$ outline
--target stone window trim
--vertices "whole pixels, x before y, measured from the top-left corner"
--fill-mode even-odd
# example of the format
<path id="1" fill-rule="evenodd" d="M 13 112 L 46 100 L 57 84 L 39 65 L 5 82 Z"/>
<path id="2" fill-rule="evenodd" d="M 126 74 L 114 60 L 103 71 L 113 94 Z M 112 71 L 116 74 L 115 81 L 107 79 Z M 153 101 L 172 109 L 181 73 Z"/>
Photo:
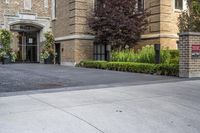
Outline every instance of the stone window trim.
<path id="1" fill-rule="evenodd" d="M 146 8 L 145 1 L 146 0 L 137 0 L 136 7 L 136 9 L 144 10 Z M 93 4 L 93 9 L 96 9 L 99 3 L 98 2 L 100 1 L 96 0 L 92 0 Z M 104 6 L 105 6 L 105 5 L 104 4 Z"/>
<path id="2" fill-rule="evenodd" d="M 5 3 L 8 4 L 10 3 L 10 0 L 5 0 Z"/>
<path id="3" fill-rule="evenodd" d="M 24 9 L 27 10 L 31 10 L 32 8 L 32 0 L 24 0 Z"/>
<path id="4" fill-rule="evenodd" d="M 173 5 L 172 3 L 173 7 L 174 12 L 181 12 L 187 9 L 187 0 L 173 0 Z M 180 1 L 178 2 L 183 4 L 181 6 L 183 7 L 175 7 L 179 5 L 175 5 L 179 3 L 176 2 Z"/>
<path id="5" fill-rule="evenodd" d="M 44 8 L 48 8 L 49 6 L 49 1 L 48 0 L 44 0 Z"/>
<path id="6" fill-rule="evenodd" d="M 56 9 L 57 7 L 56 0 L 52 0 L 52 20 L 56 20 L 56 16 L 57 18 L 56 13 Z"/>

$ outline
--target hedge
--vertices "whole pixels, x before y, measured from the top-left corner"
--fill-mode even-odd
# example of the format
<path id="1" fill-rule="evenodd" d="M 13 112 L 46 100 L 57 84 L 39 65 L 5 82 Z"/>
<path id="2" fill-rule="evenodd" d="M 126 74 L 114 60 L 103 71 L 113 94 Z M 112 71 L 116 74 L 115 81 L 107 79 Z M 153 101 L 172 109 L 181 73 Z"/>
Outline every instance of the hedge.
<path id="1" fill-rule="evenodd" d="M 178 76 L 179 72 L 179 66 L 174 64 L 154 64 L 142 63 L 124 62 L 115 62 L 97 61 L 81 61 L 77 66 L 77 67 L 94 68 L 98 69 L 113 70 L 117 71 L 132 72 L 138 73 L 155 74 L 161 75 L 174 76 Z"/>

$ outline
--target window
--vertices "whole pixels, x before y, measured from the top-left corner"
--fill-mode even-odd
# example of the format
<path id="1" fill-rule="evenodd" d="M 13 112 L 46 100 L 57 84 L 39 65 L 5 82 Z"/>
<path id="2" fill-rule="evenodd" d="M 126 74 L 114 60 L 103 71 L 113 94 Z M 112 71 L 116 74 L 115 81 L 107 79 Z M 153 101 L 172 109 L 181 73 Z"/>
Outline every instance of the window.
<path id="1" fill-rule="evenodd" d="M 31 10 L 32 6 L 32 1 L 30 0 L 24 0 L 24 9 L 27 10 Z"/>
<path id="2" fill-rule="evenodd" d="M 174 8 L 177 10 L 186 10 L 187 8 L 187 0 L 174 0 L 175 4 L 174 2 Z"/>
<path id="3" fill-rule="evenodd" d="M 56 19 L 56 0 L 52 0 L 52 19 Z"/>
<path id="4" fill-rule="evenodd" d="M 44 0 L 44 8 L 48 8 L 48 0 Z"/>
<path id="5" fill-rule="evenodd" d="M 183 10 L 183 0 L 175 0 L 175 9 Z"/>
<path id="6" fill-rule="evenodd" d="M 5 0 L 5 3 L 8 4 L 10 3 L 10 0 Z"/>
<path id="7" fill-rule="evenodd" d="M 106 46 L 104 45 L 99 44 L 95 44 L 94 47 L 94 59 L 97 60 L 106 60 Z"/>
<path id="8" fill-rule="evenodd" d="M 138 4 L 136 5 L 139 7 L 136 7 L 140 10 L 143 10 L 144 8 L 144 0 L 138 0 Z"/>

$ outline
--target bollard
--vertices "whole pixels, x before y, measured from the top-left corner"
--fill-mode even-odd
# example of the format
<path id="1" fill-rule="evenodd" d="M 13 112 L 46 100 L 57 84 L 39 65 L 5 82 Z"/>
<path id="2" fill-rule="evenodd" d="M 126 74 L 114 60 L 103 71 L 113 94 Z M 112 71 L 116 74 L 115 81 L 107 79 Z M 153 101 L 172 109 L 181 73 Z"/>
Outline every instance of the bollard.
<path id="1" fill-rule="evenodd" d="M 155 64 L 160 64 L 161 63 L 160 50 L 160 44 L 154 44 L 155 56 Z"/>
<path id="2" fill-rule="evenodd" d="M 106 45 L 106 61 L 110 61 L 111 59 L 111 45 Z"/>

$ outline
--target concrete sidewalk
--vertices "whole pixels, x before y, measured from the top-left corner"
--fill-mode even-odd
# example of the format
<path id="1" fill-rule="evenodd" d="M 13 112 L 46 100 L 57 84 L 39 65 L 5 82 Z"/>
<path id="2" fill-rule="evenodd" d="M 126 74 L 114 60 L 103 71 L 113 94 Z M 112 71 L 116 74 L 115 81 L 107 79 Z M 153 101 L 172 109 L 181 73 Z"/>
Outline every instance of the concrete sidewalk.
<path id="1" fill-rule="evenodd" d="M 54 93 L 49 93 L 26 95 L 7 97 L 0 97 L 0 133 L 200 133 L 200 80 L 194 81 L 186 81 L 174 83 L 168 83 L 145 85 L 135 86 L 119 87 L 99 89 L 60 92 Z"/>

